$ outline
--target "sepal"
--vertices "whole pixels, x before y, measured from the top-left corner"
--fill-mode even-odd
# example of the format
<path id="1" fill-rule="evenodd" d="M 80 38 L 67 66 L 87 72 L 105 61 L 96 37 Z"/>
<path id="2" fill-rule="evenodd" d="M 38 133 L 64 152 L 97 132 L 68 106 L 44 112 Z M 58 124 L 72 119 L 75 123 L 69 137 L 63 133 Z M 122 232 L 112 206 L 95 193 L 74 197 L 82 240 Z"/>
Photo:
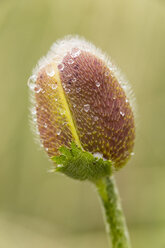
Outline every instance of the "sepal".
<path id="1" fill-rule="evenodd" d="M 101 158 L 96 157 L 92 154 L 88 152 L 83 150 L 79 147 L 73 142 L 72 141 L 70 148 L 63 146 L 62 145 L 59 149 L 60 154 L 59 156 L 55 156 L 51 158 L 53 162 L 54 162 L 56 167 L 55 172 L 60 172 L 72 178 L 80 180 L 87 180 L 94 181 L 104 177 L 112 174 L 112 162 L 109 160 L 104 160 Z"/>

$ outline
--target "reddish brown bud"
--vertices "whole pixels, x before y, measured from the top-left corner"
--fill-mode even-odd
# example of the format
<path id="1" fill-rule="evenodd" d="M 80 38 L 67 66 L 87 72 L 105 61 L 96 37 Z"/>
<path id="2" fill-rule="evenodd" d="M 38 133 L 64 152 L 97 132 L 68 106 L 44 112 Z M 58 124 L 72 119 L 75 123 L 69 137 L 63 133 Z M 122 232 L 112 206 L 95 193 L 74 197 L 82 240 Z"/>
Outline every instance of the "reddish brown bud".
<path id="1" fill-rule="evenodd" d="M 36 114 L 36 125 L 38 129 L 41 142 L 50 157 L 57 155 L 59 147 L 63 145 L 70 146 L 71 141 L 73 141 L 85 150 L 95 154 L 102 154 L 103 158 L 108 159 L 113 161 L 116 168 L 118 168 L 125 164 L 132 152 L 134 143 L 135 133 L 134 117 L 130 100 L 129 93 L 125 89 L 127 90 L 127 85 L 118 74 L 116 69 L 95 47 L 83 40 L 76 38 L 68 38 L 57 43 L 52 47 L 51 51 L 45 59 L 41 61 L 30 80 L 30 86 L 33 90 L 35 103 L 33 110 Z"/>

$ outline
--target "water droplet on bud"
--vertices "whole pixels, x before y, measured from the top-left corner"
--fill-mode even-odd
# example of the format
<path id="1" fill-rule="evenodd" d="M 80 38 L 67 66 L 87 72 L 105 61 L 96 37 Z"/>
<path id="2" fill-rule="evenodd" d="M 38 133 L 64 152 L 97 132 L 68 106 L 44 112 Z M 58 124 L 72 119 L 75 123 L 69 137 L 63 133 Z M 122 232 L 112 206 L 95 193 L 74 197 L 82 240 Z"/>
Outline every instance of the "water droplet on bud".
<path id="1" fill-rule="evenodd" d="M 74 60 L 73 59 L 69 59 L 68 62 L 68 64 L 73 64 L 74 62 Z"/>
<path id="2" fill-rule="evenodd" d="M 77 79 L 75 77 L 74 79 L 73 77 L 72 82 L 75 83 Z"/>
<path id="3" fill-rule="evenodd" d="M 72 75 L 70 72 L 67 76 L 67 77 L 71 77 Z"/>
<path id="4" fill-rule="evenodd" d="M 71 53 L 71 57 L 74 58 L 75 58 L 80 55 L 81 51 L 77 48 L 73 48 Z"/>
<path id="5" fill-rule="evenodd" d="M 50 87 L 54 90 L 58 87 L 57 84 L 52 84 L 52 87 Z"/>
<path id="6" fill-rule="evenodd" d="M 99 159 L 104 157 L 103 156 L 101 153 L 97 152 L 92 154 L 94 155 L 93 156 Z"/>
<path id="7" fill-rule="evenodd" d="M 63 65 L 62 63 L 58 65 L 58 69 L 61 71 L 65 70 L 64 69 L 64 63 Z"/>
<path id="8" fill-rule="evenodd" d="M 81 88 L 76 88 L 76 92 L 79 93 L 81 90 Z"/>
<path id="9" fill-rule="evenodd" d="M 41 92 L 39 91 L 42 91 L 41 87 L 38 85 L 35 87 L 35 91 L 37 94 Z"/>
<path id="10" fill-rule="evenodd" d="M 65 115 L 66 111 L 64 109 L 60 109 L 59 111 L 61 115 Z"/>
<path id="11" fill-rule="evenodd" d="M 34 124 L 35 123 L 37 122 L 37 118 L 35 116 L 33 119 Z"/>
<path id="12" fill-rule="evenodd" d="M 87 112 L 90 110 L 90 105 L 89 104 L 85 104 L 84 107 L 84 111 Z"/>
<path id="13" fill-rule="evenodd" d="M 94 118 L 94 121 L 97 121 L 99 118 L 96 116 L 94 116 L 93 120 Z"/>
<path id="14" fill-rule="evenodd" d="M 36 113 L 36 108 L 34 106 L 31 111 L 31 112 L 34 116 Z"/>
<path id="15" fill-rule="evenodd" d="M 30 89 L 30 90 L 34 91 L 34 90 L 36 86 L 36 84 L 35 84 L 37 79 L 36 75 L 32 75 L 28 80 L 28 83 L 27 84 Z"/>
<path id="16" fill-rule="evenodd" d="M 106 77 L 109 76 L 109 71 L 106 71 L 105 74 Z"/>
<path id="17" fill-rule="evenodd" d="M 46 73 L 49 77 L 53 77 L 55 75 L 55 71 L 53 66 L 51 65 L 49 65 L 46 69 Z"/>
<path id="18" fill-rule="evenodd" d="M 100 87 L 100 82 L 96 81 L 96 86 L 99 87 Z"/>
<path id="19" fill-rule="evenodd" d="M 70 91 L 70 89 L 69 88 L 65 88 L 65 92 L 68 94 Z"/>
<path id="20" fill-rule="evenodd" d="M 120 113 L 120 115 L 124 117 L 125 116 L 125 112 L 124 114 L 121 110 Z"/>
<path id="21" fill-rule="evenodd" d="M 61 134 L 61 130 L 59 130 L 61 129 L 57 130 L 57 132 L 56 132 L 58 136 Z"/>

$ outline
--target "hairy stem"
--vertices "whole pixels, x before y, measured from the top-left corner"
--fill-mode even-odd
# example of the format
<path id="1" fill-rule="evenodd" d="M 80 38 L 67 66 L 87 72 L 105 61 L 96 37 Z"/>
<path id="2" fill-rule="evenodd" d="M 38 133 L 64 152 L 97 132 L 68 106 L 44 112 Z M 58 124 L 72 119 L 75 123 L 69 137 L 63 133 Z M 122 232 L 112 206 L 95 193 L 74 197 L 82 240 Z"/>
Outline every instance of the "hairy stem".
<path id="1" fill-rule="evenodd" d="M 105 212 L 106 217 L 107 229 L 108 236 L 112 237 L 111 238 L 113 248 L 131 248 L 128 231 L 127 228 L 125 221 L 124 215 L 122 210 L 117 188 L 113 177 L 112 176 L 110 177 L 106 177 L 96 182 L 96 186 L 98 190 L 98 192 L 101 198 Z"/>

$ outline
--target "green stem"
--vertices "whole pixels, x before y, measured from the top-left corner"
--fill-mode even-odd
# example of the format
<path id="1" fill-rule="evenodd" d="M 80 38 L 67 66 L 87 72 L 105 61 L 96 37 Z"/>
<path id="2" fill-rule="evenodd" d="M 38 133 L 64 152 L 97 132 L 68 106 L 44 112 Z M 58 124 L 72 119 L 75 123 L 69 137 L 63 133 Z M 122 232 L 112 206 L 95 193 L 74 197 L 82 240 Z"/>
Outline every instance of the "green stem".
<path id="1" fill-rule="evenodd" d="M 127 228 L 120 201 L 117 188 L 113 177 L 111 176 L 112 177 L 107 177 L 100 180 L 96 182 L 96 186 L 98 190 L 100 196 L 104 207 L 106 216 L 107 228 L 108 236 L 112 237 L 111 238 L 113 248 L 131 248 L 128 231 Z"/>

